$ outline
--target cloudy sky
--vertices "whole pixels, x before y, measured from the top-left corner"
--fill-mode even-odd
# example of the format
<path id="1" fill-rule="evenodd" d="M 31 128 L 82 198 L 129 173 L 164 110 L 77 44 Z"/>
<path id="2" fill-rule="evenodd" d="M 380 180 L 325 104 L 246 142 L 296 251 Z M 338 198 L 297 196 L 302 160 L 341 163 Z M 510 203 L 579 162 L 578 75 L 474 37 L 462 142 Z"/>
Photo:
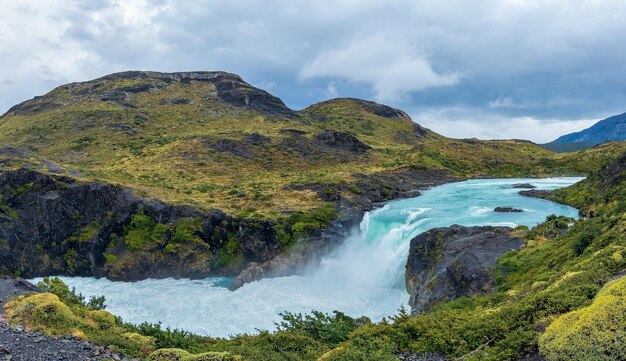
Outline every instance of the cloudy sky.
<path id="1" fill-rule="evenodd" d="M 288 106 L 297 109 L 334 97 L 361 97 L 404 109 L 419 123 L 450 137 L 523 138 L 543 143 L 570 131 L 582 130 L 605 116 L 626 112 L 626 2 L 622 0 L 488 0 L 480 1 L 458 0 L 388 1 L 356 0 L 303 1 L 285 0 L 205 0 L 108 0 L 96 1 L 48 0 L 0 0 L 0 114 L 16 103 L 45 93 L 60 84 L 91 79 L 113 72 L 131 70 L 183 71 L 188 70 L 223 70 L 240 74 L 245 80 L 282 98 Z"/>

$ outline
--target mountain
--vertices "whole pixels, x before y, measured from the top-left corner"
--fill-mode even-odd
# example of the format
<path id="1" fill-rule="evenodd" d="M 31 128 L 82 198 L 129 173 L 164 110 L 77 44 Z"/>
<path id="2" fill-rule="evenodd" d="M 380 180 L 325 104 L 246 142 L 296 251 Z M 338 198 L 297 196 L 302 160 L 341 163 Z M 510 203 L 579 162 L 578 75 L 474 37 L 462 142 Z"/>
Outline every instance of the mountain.
<path id="1" fill-rule="evenodd" d="M 465 178 L 566 175 L 582 175 L 615 157 L 624 148 L 619 143 L 600 147 L 580 154 L 559 156 L 531 142 L 515 140 L 483 141 L 472 139 L 450 139 L 414 123 L 404 111 L 370 101 L 346 98 L 328 100 L 300 110 L 289 109 L 278 97 L 252 86 L 235 74 L 220 72 L 193 72 L 165 73 L 132 71 L 108 75 L 94 80 L 63 85 L 42 96 L 18 104 L 0 117 L 0 219 L 4 222 L 0 232 L 0 272 L 32 277 L 50 274 L 64 274 L 132 280 L 154 277 L 204 277 L 215 274 L 238 276 L 237 286 L 263 276 L 288 273 L 316 253 L 326 252 L 377 203 L 418 194 L 420 189 Z"/>
<path id="2" fill-rule="evenodd" d="M 601 143 L 611 141 L 620 142 L 626 140 L 626 113 L 613 116 L 600 121 L 585 130 L 564 135 L 553 141 L 542 146 L 557 152 L 567 152 L 590 148 Z"/>
<path id="3" fill-rule="evenodd" d="M 56 278 L 39 284 L 44 293 L 20 296 L 6 304 L 7 322 L 24 324 L 28 330 L 89 341 L 139 357 L 152 359 L 291 360 L 376 360 L 415 359 L 516 360 L 546 357 L 550 360 L 626 359 L 622 339 L 626 259 L 625 143 L 608 142 L 573 154 L 556 154 L 530 142 L 515 140 L 487 141 L 448 138 L 416 124 L 403 111 L 365 100 L 344 98 L 325 101 L 300 110 L 290 109 L 278 98 L 245 82 L 237 75 L 221 72 L 188 72 L 182 73 L 124 72 L 89 81 L 64 85 L 45 95 L 16 105 L 0 118 L 0 273 L 28 277 L 55 275 L 94 276 L 125 280 L 165 277 L 233 276 L 242 284 L 263 277 L 294 273 L 296 268 L 329 251 L 361 220 L 365 211 L 391 199 L 415 196 L 426 187 L 466 178 L 565 175 L 588 175 L 586 180 L 544 196 L 577 207 L 590 217 L 578 220 L 553 216 L 530 230 L 523 226 L 505 231 L 517 239 L 515 246 L 498 245 L 498 253 L 523 246 L 483 265 L 487 288 L 464 283 L 476 275 L 450 256 L 441 258 L 417 241 L 411 254 L 435 254 L 434 260 L 452 264 L 443 279 L 461 298 L 438 297 L 422 312 L 413 316 L 403 311 L 379 324 L 340 313 L 284 314 L 277 331 L 215 339 L 149 324 L 129 325 L 102 309 L 102 299 L 86 302 Z M 446 231 L 416 236 L 439 248 L 446 244 Z M 502 228 L 488 230 L 494 238 L 502 239 Z M 428 292 L 448 286 L 430 281 Z M 181 302 L 192 314 L 195 306 Z"/>

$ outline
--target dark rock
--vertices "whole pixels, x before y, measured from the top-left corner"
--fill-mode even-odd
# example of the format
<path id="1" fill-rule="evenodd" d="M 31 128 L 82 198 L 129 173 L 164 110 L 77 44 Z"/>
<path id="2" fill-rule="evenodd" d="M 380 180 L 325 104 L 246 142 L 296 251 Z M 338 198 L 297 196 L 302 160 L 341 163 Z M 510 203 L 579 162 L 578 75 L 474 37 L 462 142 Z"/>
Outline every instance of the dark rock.
<path id="1" fill-rule="evenodd" d="M 371 148 L 368 145 L 362 142 L 352 134 L 330 130 L 325 130 L 314 136 L 314 142 L 321 147 L 328 147 L 333 149 L 351 152 L 360 154 L 365 152 Z"/>
<path id="2" fill-rule="evenodd" d="M 186 98 L 172 98 L 170 99 L 161 99 L 159 102 L 159 104 L 163 105 L 167 104 L 180 105 L 189 104 L 190 102 L 190 100 Z"/>
<path id="3" fill-rule="evenodd" d="M 551 191 L 545 190 L 524 190 L 526 191 L 521 191 L 517 193 L 523 196 L 533 197 L 547 199 L 551 193 Z"/>
<path id="4" fill-rule="evenodd" d="M 0 273 L 13 274 L 19 270 L 24 277 L 48 276 L 52 274 L 65 275 L 106 277 L 121 280 L 138 280 L 147 278 L 180 277 L 202 278 L 214 274 L 237 274 L 248 262 L 265 262 L 280 253 L 280 243 L 276 238 L 272 225 L 268 221 L 254 220 L 238 220 L 217 210 L 205 212 L 189 207 L 175 206 L 158 201 L 136 197 L 129 191 L 109 184 L 89 183 L 79 183 L 68 177 L 44 175 L 31 170 L 22 169 L 0 173 L 0 189 L 4 210 L 0 214 L 0 239 L 6 240 L 0 245 Z M 113 235 L 123 235 L 132 215 L 140 209 L 156 221 L 173 228 L 179 220 L 192 217 L 201 220 L 202 228 L 195 234 L 203 242 L 189 242 L 184 253 L 162 252 L 172 234 L 167 234 L 163 244 L 155 244 L 153 249 L 129 252 L 122 238 L 115 242 Z M 245 261 L 234 269 L 216 267 L 217 253 L 230 236 L 235 234 L 240 242 Z M 119 259 L 114 265 L 106 264 L 105 254 L 113 254 Z M 95 231 L 82 236 L 87 227 L 97 227 Z"/>
<path id="5" fill-rule="evenodd" d="M 394 108 L 381 104 L 370 101 L 363 100 L 359 99 L 351 99 L 359 104 L 361 108 L 373 114 L 383 117 L 387 118 L 410 119 L 407 113 L 401 110 Z"/>
<path id="6" fill-rule="evenodd" d="M 311 161 L 320 160 L 328 158 L 353 158 L 364 155 L 370 148 L 369 146 L 350 133 L 341 132 L 330 130 L 324 130 L 311 138 L 304 136 L 305 132 L 285 132 L 288 136 L 284 138 L 280 141 L 280 148 L 285 152 Z"/>
<path id="7" fill-rule="evenodd" d="M 284 134 L 293 135 L 304 135 L 308 133 L 308 132 L 300 130 L 294 129 L 280 129 L 280 133 Z"/>
<path id="8" fill-rule="evenodd" d="M 512 229 L 505 227 L 466 227 L 455 225 L 447 228 L 436 228 L 421 234 L 411 240 L 405 276 L 406 286 L 410 296 L 409 303 L 414 313 L 425 311 L 438 302 L 455 299 L 460 297 L 493 291 L 494 287 L 494 281 L 489 270 L 494 266 L 496 261 L 502 254 L 522 247 L 523 243 L 520 238 L 511 234 Z"/>
<path id="9" fill-rule="evenodd" d="M 0 276 L 0 310 L 2 310 L 4 305 L 6 301 L 13 297 L 26 293 L 35 293 L 40 291 L 36 286 L 21 278 L 5 278 Z"/>
<path id="10" fill-rule="evenodd" d="M 104 93 L 100 99 L 102 101 L 109 101 L 120 105 L 126 108 L 134 108 L 136 107 L 132 104 L 126 101 L 127 93 L 116 89 L 117 90 L 112 90 L 108 92 Z"/>
<path id="11" fill-rule="evenodd" d="M 239 139 L 232 139 L 208 137 L 202 137 L 201 140 L 204 146 L 219 152 L 229 153 L 242 158 L 249 159 L 256 159 L 261 158 L 263 150 L 262 147 L 270 142 L 270 138 L 256 133 L 249 133 L 241 135 L 243 136 Z"/>
<path id="12" fill-rule="evenodd" d="M 521 209 L 509 207 L 496 207 L 494 210 L 494 212 L 508 213 L 516 213 L 523 212 L 523 210 Z"/>
<path id="13" fill-rule="evenodd" d="M 535 186 L 529 183 L 517 183 L 510 186 L 513 188 L 529 189 L 533 189 L 536 188 Z"/>

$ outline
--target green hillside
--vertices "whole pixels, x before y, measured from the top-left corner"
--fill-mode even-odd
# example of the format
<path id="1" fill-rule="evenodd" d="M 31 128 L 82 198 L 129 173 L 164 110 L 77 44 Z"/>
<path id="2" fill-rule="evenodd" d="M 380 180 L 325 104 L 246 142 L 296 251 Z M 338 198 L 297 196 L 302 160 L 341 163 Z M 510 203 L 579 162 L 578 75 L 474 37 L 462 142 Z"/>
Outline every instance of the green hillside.
<path id="1" fill-rule="evenodd" d="M 466 297 L 439 304 L 429 311 L 413 316 L 401 311 L 396 317 L 374 324 L 365 319 L 353 319 L 338 312 L 331 315 L 315 313 L 309 316 L 285 314 L 278 331 L 220 339 L 192 335 L 182 331 L 163 330 L 159 325 L 130 326 L 114 319 L 104 311 L 93 311 L 94 307 L 83 304 L 64 286 L 54 279 L 40 286 L 45 290 L 59 295 L 60 299 L 48 294 L 19 298 L 8 304 L 6 310 L 15 322 L 21 322 L 54 335 L 64 335 L 71 332 L 98 343 L 112 344 L 118 349 L 131 354 L 148 355 L 150 360 L 322 360 L 396 360 L 400 356 L 431 360 L 461 359 L 466 360 L 540 360 L 542 356 L 551 361 L 564 360 L 619 360 L 625 358 L 623 321 L 626 314 L 624 305 L 626 257 L 626 154 L 578 184 L 555 192 L 549 197 L 581 207 L 585 212 L 594 209 L 594 217 L 576 220 L 553 216 L 531 230 L 516 229 L 524 234 L 526 247 L 506 255 L 499 260 L 494 272 L 498 288 L 494 294 Z"/>
<path id="2" fill-rule="evenodd" d="M 337 99 L 316 104 L 301 111 L 292 111 L 277 98 L 246 83 L 236 75 L 218 72 L 174 73 L 127 72 L 107 76 L 93 81 L 63 85 L 45 95 L 15 106 L 0 118 L 0 152 L 5 167 L 20 167 L 26 163 L 44 172 L 61 172 L 82 180 L 95 180 L 130 187 L 140 195 L 157 198 L 171 203 L 188 204 L 202 208 L 218 208 L 231 214 L 261 217 L 275 217 L 286 212 L 318 208 L 325 203 L 316 193 L 303 186 L 313 183 L 326 185 L 347 184 L 355 181 L 354 175 L 390 172 L 403 167 L 447 169 L 457 177 L 508 176 L 539 176 L 584 173 L 597 162 L 579 162 L 580 156 L 557 155 L 534 144 L 522 141 L 486 141 L 449 139 L 417 125 L 403 112 L 386 106 L 355 99 Z M 609 152 L 596 152 L 598 157 L 610 156 Z"/>

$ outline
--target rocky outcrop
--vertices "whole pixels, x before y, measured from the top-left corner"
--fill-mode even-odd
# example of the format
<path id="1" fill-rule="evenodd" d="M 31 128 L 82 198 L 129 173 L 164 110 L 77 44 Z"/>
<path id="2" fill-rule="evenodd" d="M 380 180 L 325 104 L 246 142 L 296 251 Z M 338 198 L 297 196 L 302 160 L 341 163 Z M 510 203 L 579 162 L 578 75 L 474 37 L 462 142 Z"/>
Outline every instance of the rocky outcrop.
<path id="1" fill-rule="evenodd" d="M 162 90 L 173 83 L 208 82 L 215 86 L 215 96 L 224 103 L 236 108 L 255 111 L 270 116 L 293 118 L 298 114 L 290 109 L 278 98 L 263 90 L 253 87 L 237 75 L 225 72 L 183 72 L 169 73 L 134 71 L 128 71 L 109 75 L 91 81 L 67 84 L 58 88 L 59 91 L 68 91 L 77 101 L 92 98 L 105 102 L 115 103 L 125 108 L 133 108 L 137 107 L 132 98 L 133 94 Z M 67 105 L 47 96 L 41 96 L 21 103 L 9 109 L 8 114 L 30 115 Z M 185 105 L 190 101 L 181 97 L 174 99 L 163 99 L 161 104 Z M 108 82 L 121 80 L 132 81 L 133 85 L 117 87 L 113 88 L 106 86 Z"/>
<path id="2" fill-rule="evenodd" d="M 523 210 L 518 208 L 508 207 L 496 207 L 494 210 L 494 212 L 505 213 L 516 213 L 523 212 Z"/>
<path id="3" fill-rule="evenodd" d="M 21 278 L 4 277 L 0 276 L 0 315 L 3 310 L 3 306 L 13 297 L 27 293 L 31 293 L 40 292 L 40 291 L 36 286 Z"/>
<path id="4" fill-rule="evenodd" d="M 414 197 L 420 194 L 419 190 L 449 182 L 460 180 L 442 170 L 405 167 L 390 171 L 371 174 L 356 174 L 357 181 L 351 184 L 336 185 L 322 184 L 307 184 L 297 188 L 314 190 L 324 201 L 334 202 L 339 210 L 340 217 L 324 230 L 315 234 L 305 242 L 298 243 L 290 252 L 280 254 L 274 258 L 265 262 L 249 264 L 234 280 L 231 289 L 237 289 L 246 283 L 258 280 L 262 278 L 285 276 L 302 271 L 305 265 L 314 264 L 331 251 L 337 243 L 347 235 L 350 230 L 360 223 L 364 211 L 370 210 L 388 200 L 401 198 Z"/>
<path id="5" fill-rule="evenodd" d="M 335 131 L 333 130 L 325 130 L 314 136 L 314 142 L 321 148 L 330 148 L 330 149 L 346 151 L 356 153 L 363 153 L 370 149 L 371 147 L 361 141 L 353 135 L 349 133 Z"/>
<path id="6" fill-rule="evenodd" d="M 533 189 L 531 190 L 526 190 L 518 192 L 520 195 L 524 196 L 540 198 L 547 199 L 551 193 L 551 191 L 547 190 L 537 190 Z"/>
<path id="7" fill-rule="evenodd" d="M 405 275 L 406 286 L 410 296 L 409 303 L 414 314 L 428 309 L 438 302 L 455 299 L 461 297 L 492 291 L 494 287 L 494 281 L 489 271 L 495 264 L 497 259 L 506 252 L 518 249 L 523 246 L 522 239 L 512 234 L 513 229 L 506 227 L 496 227 L 486 226 L 466 227 L 454 225 L 450 227 L 432 229 L 417 236 L 411 240 Z"/>
<path id="8" fill-rule="evenodd" d="M 151 277 L 205 277 L 211 274 L 237 274 L 247 263 L 267 261 L 280 253 L 281 248 L 271 221 L 251 219 L 236 219 L 216 210 L 205 212 L 189 207 L 177 206 L 135 196 L 130 190 L 108 184 L 82 183 L 68 177 L 52 176 L 25 169 L 0 173 L 0 273 L 17 274 L 28 277 L 62 274 L 66 275 L 106 277 L 123 280 L 136 280 Z M 231 238 L 236 238 L 240 262 L 227 264 L 220 261 L 220 251 Z"/>

